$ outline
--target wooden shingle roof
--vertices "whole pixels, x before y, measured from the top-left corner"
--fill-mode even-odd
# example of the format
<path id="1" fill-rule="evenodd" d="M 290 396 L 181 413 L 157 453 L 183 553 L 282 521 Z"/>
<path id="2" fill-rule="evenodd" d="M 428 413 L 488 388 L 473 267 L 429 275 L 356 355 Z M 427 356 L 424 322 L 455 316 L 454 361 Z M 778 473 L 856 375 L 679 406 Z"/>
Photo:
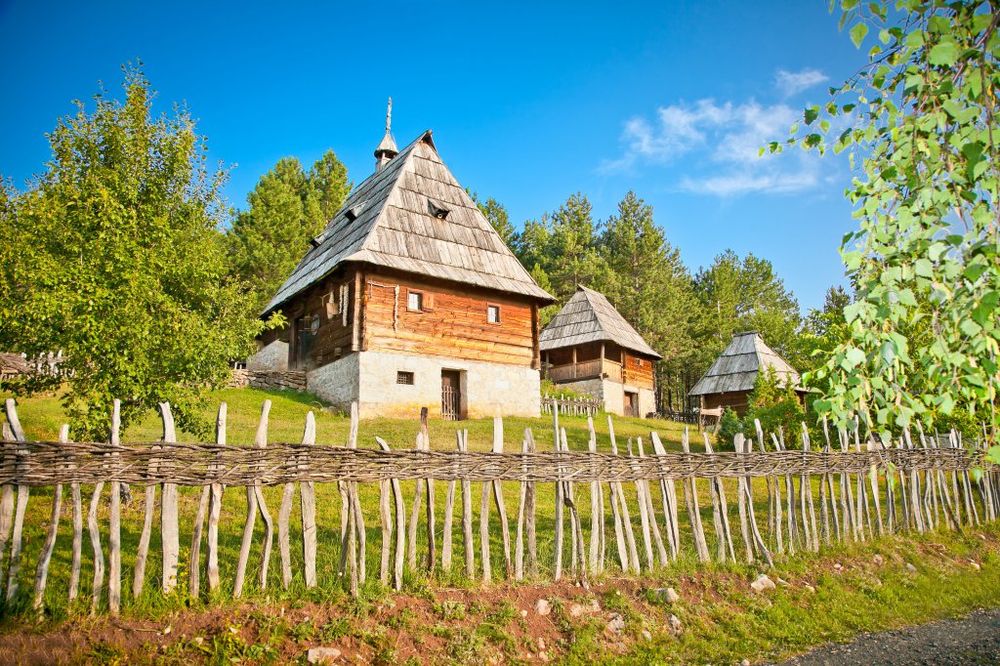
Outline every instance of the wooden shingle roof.
<path id="1" fill-rule="evenodd" d="M 576 292 L 543 330 L 540 335 L 540 349 L 544 351 L 573 346 L 588 342 L 609 341 L 629 350 L 657 359 L 663 358 L 648 345 L 634 328 L 628 323 L 603 294 L 583 286 L 578 286 Z"/>
<path id="2" fill-rule="evenodd" d="M 770 348 L 766 344 L 758 333 L 752 331 L 735 334 L 731 342 L 715 361 L 708 371 L 698 381 L 688 395 L 702 395 L 744 391 L 749 391 L 753 389 L 759 373 L 770 367 L 774 368 L 780 384 L 786 387 L 789 382 L 796 387 L 801 385 L 799 373 L 780 356 Z"/>
<path id="3" fill-rule="evenodd" d="M 555 299 L 536 284 L 439 157 L 430 132 L 426 131 L 384 166 L 356 187 L 290 276 L 266 306 L 264 314 L 269 313 L 346 262 L 363 262 L 426 276 L 531 297 L 547 304 Z"/>

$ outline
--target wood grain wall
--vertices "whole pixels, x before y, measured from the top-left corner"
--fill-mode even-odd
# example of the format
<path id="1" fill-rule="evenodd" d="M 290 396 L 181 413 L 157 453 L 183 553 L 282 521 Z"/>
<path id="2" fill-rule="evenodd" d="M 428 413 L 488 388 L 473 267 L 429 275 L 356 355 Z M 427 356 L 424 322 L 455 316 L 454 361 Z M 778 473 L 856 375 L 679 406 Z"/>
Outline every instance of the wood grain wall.
<path id="1" fill-rule="evenodd" d="M 392 351 L 525 366 L 537 368 L 536 311 L 530 299 L 467 287 L 381 270 L 365 272 L 365 306 L 362 327 L 362 349 L 378 351 Z M 407 307 L 408 295 L 413 290 L 423 295 L 423 311 L 410 311 Z M 487 319 L 487 305 L 500 306 L 500 323 L 490 323 Z"/>

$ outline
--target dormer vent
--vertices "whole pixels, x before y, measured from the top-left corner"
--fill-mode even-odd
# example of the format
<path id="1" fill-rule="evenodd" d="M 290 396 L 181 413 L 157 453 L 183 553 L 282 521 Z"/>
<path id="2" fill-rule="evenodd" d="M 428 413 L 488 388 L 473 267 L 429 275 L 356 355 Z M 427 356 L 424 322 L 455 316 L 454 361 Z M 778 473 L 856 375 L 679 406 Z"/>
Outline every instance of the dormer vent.
<path id="1" fill-rule="evenodd" d="M 445 220 L 450 212 L 450 210 L 430 199 L 428 199 L 428 208 L 431 215 L 435 218 L 441 220 Z"/>
<path id="2" fill-rule="evenodd" d="M 360 216 L 363 211 L 365 207 L 365 202 L 361 202 L 349 208 L 345 211 L 345 215 L 350 222 L 354 221 Z"/>

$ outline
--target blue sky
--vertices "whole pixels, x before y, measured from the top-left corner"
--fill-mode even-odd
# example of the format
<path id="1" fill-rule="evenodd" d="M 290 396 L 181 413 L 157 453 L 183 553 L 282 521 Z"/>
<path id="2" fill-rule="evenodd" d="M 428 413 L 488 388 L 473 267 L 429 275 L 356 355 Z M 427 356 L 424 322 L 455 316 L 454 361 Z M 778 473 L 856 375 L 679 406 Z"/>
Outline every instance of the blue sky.
<path id="1" fill-rule="evenodd" d="M 795 151 L 777 158 L 757 159 L 757 146 L 772 138 L 783 138 L 804 104 L 824 101 L 827 87 L 843 80 L 863 64 L 863 57 L 838 30 L 825 0 L 572 3 L 238 3 L 47 3 L 0 0 L 0 129 L 0 172 L 20 187 L 49 157 L 44 135 L 60 116 L 72 113 L 71 99 L 89 99 L 101 82 L 118 91 L 121 64 L 141 58 L 162 109 L 184 101 L 208 138 L 212 158 L 233 168 L 226 196 L 238 207 L 259 176 L 283 156 L 293 155 L 308 163 L 332 146 L 358 182 L 373 170 L 372 151 L 380 139 L 387 95 L 394 98 L 393 132 L 401 147 L 429 127 L 446 162 L 463 185 L 504 202 L 516 224 L 554 209 L 574 191 L 587 193 L 599 218 L 606 218 L 629 188 L 654 205 L 657 220 L 693 272 L 726 248 L 770 258 L 804 309 L 821 305 L 826 287 L 844 280 L 836 246 L 853 223 L 843 193 L 850 176 L 840 157 L 815 158 Z"/>

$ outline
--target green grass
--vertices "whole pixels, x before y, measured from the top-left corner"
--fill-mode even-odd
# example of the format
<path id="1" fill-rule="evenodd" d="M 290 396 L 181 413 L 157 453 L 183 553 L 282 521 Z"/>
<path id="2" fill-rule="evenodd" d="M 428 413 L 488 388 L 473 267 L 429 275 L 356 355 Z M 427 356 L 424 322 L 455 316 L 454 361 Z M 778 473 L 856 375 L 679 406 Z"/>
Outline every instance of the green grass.
<path id="1" fill-rule="evenodd" d="M 888 537 L 866 544 L 837 545 L 819 555 L 780 556 L 775 573 L 793 583 L 764 596 L 749 593 L 748 583 L 760 570 L 747 564 L 699 565 L 694 556 L 685 509 L 681 510 L 683 554 L 677 562 L 635 578 L 615 578 L 612 516 L 607 515 L 607 574 L 593 577 L 592 596 L 601 604 L 602 617 L 569 618 L 567 597 L 583 593 L 564 584 L 549 586 L 554 555 L 554 484 L 538 484 L 538 539 L 542 592 L 555 598 L 548 652 L 573 663 L 596 661 L 737 661 L 743 657 L 776 658 L 824 641 L 842 639 L 858 631 L 921 621 L 995 603 L 1000 581 L 997 553 L 1000 534 L 994 526 L 975 533 Z M 298 500 L 294 502 L 291 522 L 293 585 L 281 590 L 279 554 L 275 546 L 266 590 L 257 583 L 263 527 L 258 519 L 245 594 L 252 607 L 229 599 L 247 505 L 243 488 L 226 489 L 219 535 L 222 590 L 212 598 L 186 598 L 187 559 L 198 495 L 196 488 L 181 490 L 181 585 L 170 597 L 159 592 L 159 535 L 154 528 L 145 590 L 137 600 L 131 597 L 132 566 L 142 520 L 142 492 L 122 512 L 124 622 L 139 623 L 220 614 L 226 618 L 195 636 L 173 639 L 161 651 L 166 661 L 283 661 L 300 653 L 303 646 L 348 643 L 373 662 L 398 663 L 407 657 L 476 662 L 492 654 L 508 661 L 522 659 L 536 641 L 521 614 L 528 588 L 513 583 L 489 587 L 485 594 L 460 571 L 464 558 L 460 528 L 456 530 L 453 572 L 407 572 L 403 595 L 393 595 L 377 584 L 380 542 L 377 484 L 360 487 L 366 522 L 368 583 L 357 601 L 349 598 L 338 575 L 340 498 L 335 484 L 317 484 L 318 589 L 303 587 Z M 0 631 L 13 635 L 87 625 L 93 559 L 88 536 L 84 536 L 81 599 L 71 606 L 66 603 L 70 561 L 71 506 L 66 493 L 46 596 L 46 621 L 31 628 L 29 606 L 35 565 L 50 518 L 52 489 L 33 489 L 27 510 L 20 596 L 2 609 Z M 305 394 L 229 389 L 211 394 L 212 404 L 224 399 L 229 405 L 229 443 L 246 446 L 252 441 L 262 400 L 272 399 L 270 441 L 298 441 L 307 411 L 316 413 L 319 444 L 343 445 L 350 423 Z M 19 413 L 29 439 L 53 439 L 64 417 L 55 396 L 20 400 Z M 453 450 L 455 428 L 468 428 L 471 449 L 488 451 L 492 442 L 492 419 L 459 422 L 430 421 L 431 447 Z M 376 434 L 396 448 L 412 447 L 420 424 L 414 420 L 375 419 L 361 423 L 359 445 L 373 448 Z M 677 449 L 683 426 L 671 422 L 614 418 L 619 447 L 655 428 L 669 448 Z M 551 450 L 553 437 L 549 419 L 505 418 L 506 449 L 519 450 L 523 428 L 531 427 L 540 450 Z M 125 649 L 131 660 L 145 660 L 136 646 L 94 640 L 82 656 L 93 661 L 115 661 Z M 156 440 L 162 432 L 155 413 L 124 432 L 124 442 Z M 861 566 L 832 574 L 832 561 L 868 563 L 873 552 L 882 552 L 891 565 L 874 575 Z M 563 418 L 571 448 L 583 451 L 588 443 L 585 418 Z M 495 580 L 503 577 L 499 520 L 491 513 L 491 556 Z M 664 585 L 679 587 L 683 601 L 675 608 L 662 607 L 646 589 Z M 715 551 L 707 483 L 698 483 L 699 501 L 712 555 Z M 577 484 L 576 498 L 587 537 L 590 529 L 589 485 Z M 608 612 L 619 612 L 626 620 L 625 634 L 610 640 L 605 631 Z M 643 551 L 634 484 L 625 484 L 641 559 Z M 758 525 L 766 531 L 766 493 L 761 479 L 754 486 Z M 437 541 L 440 553 L 446 482 L 436 485 Z M 502 484 L 508 513 L 515 521 L 520 484 Z M 478 516 L 482 484 L 473 484 L 477 565 L 479 561 Z M 679 616 L 685 628 L 678 637 L 663 629 L 671 612 Z M 734 538 L 738 537 L 734 487 L 726 480 Z M 600 450 L 609 451 L 606 418 L 596 419 Z M 282 489 L 266 488 L 269 512 L 276 517 Z M 426 558 L 426 528 L 421 515 L 418 562 Z M 98 509 L 106 557 L 107 502 Z M 953 563 L 972 557 L 981 562 L 981 572 Z M 415 484 L 403 483 L 408 514 Z M 914 561 L 919 572 L 910 575 L 898 558 Z M 441 590 L 459 591 L 461 599 L 441 597 Z M 277 607 L 295 614 L 296 620 L 274 614 Z M 816 594 L 804 592 L 804 580 L 816 587 Z M 563 559 L 568 568 L 569 545 Z"/>

